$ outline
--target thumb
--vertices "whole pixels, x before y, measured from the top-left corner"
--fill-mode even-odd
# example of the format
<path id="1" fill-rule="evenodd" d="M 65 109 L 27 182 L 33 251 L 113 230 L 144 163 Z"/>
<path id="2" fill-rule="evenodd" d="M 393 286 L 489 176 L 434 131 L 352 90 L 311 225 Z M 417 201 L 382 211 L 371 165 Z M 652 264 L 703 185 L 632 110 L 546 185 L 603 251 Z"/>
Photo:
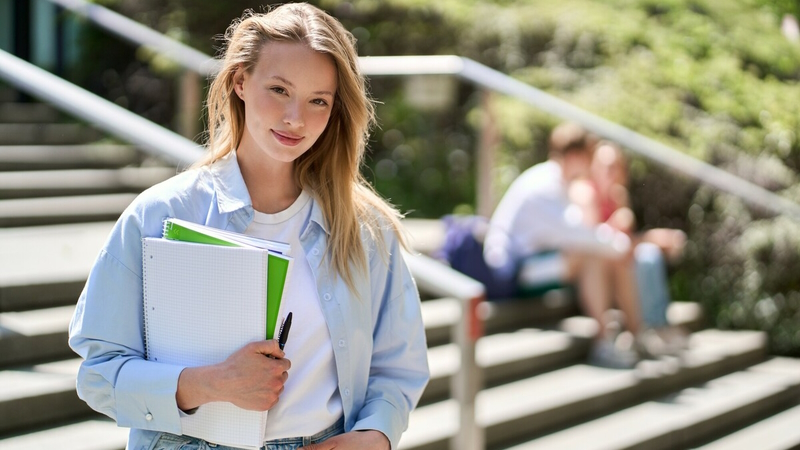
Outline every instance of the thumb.
<path id="1" fill-rule="evenodd" d="M 272 340 L 257 341 L 252 343 L 254 351 L 261 354 L 275 358 L 281 359 L 285 357 L 285 353 L 281 350 L 276 340 L 272 339 Z"/>
<path id="2" fill-rule="evenodd" d="M 329 447 L 322 448 L 322 444 L 310 444 L 310 445 L 299 448 L 298 450 L 323 450 L 331 448 Z"/>

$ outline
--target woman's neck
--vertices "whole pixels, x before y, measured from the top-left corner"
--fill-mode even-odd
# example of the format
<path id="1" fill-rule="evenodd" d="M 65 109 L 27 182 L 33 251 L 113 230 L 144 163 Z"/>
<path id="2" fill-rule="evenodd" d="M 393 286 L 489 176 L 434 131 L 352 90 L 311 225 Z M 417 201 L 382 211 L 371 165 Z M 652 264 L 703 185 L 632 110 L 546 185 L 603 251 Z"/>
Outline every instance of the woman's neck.
<path id="1" fill-rule="evenodd" d="M 286 163 L 258 157 L 258 152 L 245 152 L 236 153 L 242 175 L 252 201 L 253 208 L 261 213 L 273 214 L 284 210 L 291 206 L 301 193 L 301 188 L 295 184 L 293 163 Z"/>

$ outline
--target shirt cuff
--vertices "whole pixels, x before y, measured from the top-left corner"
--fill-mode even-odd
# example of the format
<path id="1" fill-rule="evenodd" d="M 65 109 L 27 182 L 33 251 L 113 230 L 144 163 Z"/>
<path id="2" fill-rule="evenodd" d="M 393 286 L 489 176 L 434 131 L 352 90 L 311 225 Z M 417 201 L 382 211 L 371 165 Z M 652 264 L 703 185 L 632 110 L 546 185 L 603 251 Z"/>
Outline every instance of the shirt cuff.
<path id="1" fill-rule="evenodd" d="M 367 403 L 361 410 L 358 421 L 354 425 L 352 430 L 356 431 L 361 430 L 375 430 L 381 432 L 389 439 L 392 449 L 396 449 L 405 426 L 400 413 L 392 404 L 384 400 L 379 399 Z"/>
<path id="2" fill-rule="evenodd" d="M 178 379 L 184 367 L 176 365 L 158 363 L 137 359 L 127 362 L 120 371 L 115 388 L 116 403 L 118 407 L 117 421 L 119 426 L 141 429 L 162 431 L 181 435 L 181 424 L 179 410 L 175 396 L 177 389 Z"/>

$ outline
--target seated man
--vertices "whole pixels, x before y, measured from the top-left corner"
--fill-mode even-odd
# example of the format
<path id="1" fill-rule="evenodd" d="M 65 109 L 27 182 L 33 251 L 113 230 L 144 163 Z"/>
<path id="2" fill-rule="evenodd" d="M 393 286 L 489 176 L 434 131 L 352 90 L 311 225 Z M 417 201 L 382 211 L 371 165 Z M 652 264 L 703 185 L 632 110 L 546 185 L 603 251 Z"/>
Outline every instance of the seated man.
<path id="1" fill-rule="evenodd" d="M 633 250 L 629 236 L 605 224 L 592 227 L 585 225 L 580 207 L 569 202 L 568 192 L 572 181 L 589 176 L 594 138 L 582 128 L 574 124 L 561 124 L 550 135 L 548 161 L 532 167 L 519 176 L 504 195 L 492 217 L 484 245 L 484 258 L 487 265 L 499 273 L 516 273 L 517 288 L 523 293 L 560 283 L 576 283 L 579 300 L 586 314 L 597 321 L 600 331 L 592 348 L 591 359 L 596 364 L 614 367 L 633 367 L 639 358 L 631 345 L 620 347 L 615 330 L 622 325 L 635 336 L 641 331 L 641 322 Z M 608 313 L 614 305 L 621 311 L 625 319 L 620 320 Z"/>

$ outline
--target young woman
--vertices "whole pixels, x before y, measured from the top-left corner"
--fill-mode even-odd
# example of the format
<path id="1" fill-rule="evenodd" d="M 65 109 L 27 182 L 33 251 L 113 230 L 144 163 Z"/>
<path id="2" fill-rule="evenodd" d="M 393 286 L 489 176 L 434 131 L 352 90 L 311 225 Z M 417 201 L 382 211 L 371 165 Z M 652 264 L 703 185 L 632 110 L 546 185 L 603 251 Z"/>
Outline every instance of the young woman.
<path id="1" fill-rule="evenodd" d="M 248 13 L 229 27 L 221 71 L 212 82 L 207 99 L 209 123 L 208 154 L 196 167 L 142 193 L 120 217 L 91 271 L 70 328 L 70 346 L 85 359 L 78 373 L 78 393 L 90 406 L 116 420 L 119 426 L 131 428 L 128 449 L 177 448 L 187 443 L 202 444 L 198 439 L 181 436 L 180 417 L 211 401 L 227 401 L 245 409 L 269 410 L 265 449 L 395 449 L 429 377 L 425 339 L 416 287 L 399 251 L 399 215 L 370 189 L 358 172 L 374 113 L 359 67 L 352 35 L 328 14 L 308 4 L 288 4 L 264 14 Z M 144 359 L 141 238 L 161 235 L 162 219 L 171 217 L 290 243 L 295 263 L 285 295 L 296 317 L 285 355 L 274 341 L 251 342 L 218 365 L 186 368 L 148 361 Z"/>

